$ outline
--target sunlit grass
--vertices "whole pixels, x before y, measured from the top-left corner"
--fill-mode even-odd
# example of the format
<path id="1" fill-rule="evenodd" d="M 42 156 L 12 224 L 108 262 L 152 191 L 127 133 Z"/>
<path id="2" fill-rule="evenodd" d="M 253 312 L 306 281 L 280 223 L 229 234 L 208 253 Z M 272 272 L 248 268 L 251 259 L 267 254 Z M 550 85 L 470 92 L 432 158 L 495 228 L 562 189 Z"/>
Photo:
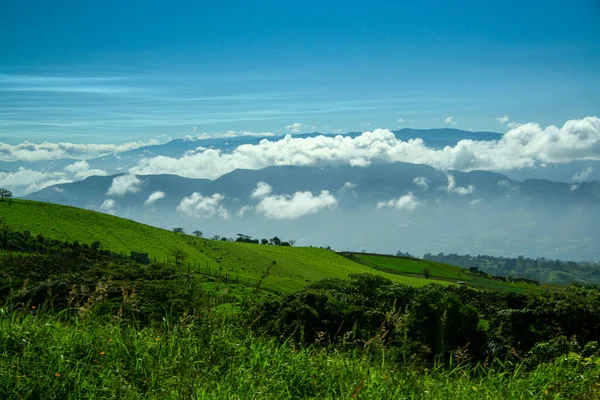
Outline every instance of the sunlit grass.
<path id="1" fill-rule="evenodd" d="M 75 398 L 138 398 L 299 399 L 303 398 L 334 399 L 354 399 L 449 398 L 453 399 L 512 398 L 599 398 L 600 369 L 562 361 L 541 365 L 531 373 L 519 367 L 504 368 L 499 362 L 493 367 L 472 366 L 436 367 L 402 366 L 386 356 L 386 352 L 370 353 L 359 350 L 347 351 L 307 348 L 300 349 L 268 339 L 254 337 L 232 321 L 208 314 L 202 318 L 184 318 L 138 329 L 95 318 L 60 321 L 57 317 L 2 311 L 0 315 L 0 392 L 5 399 L 30 398 L 58 399 Z"/>
<path id="2" fill-rule="evenodd" d="M 251 286 L 260 284 L 261 288 L 284 292 L 300 290 L 310 283 L 326 278 L 347 278 L 350 274 L 367 272 L 383 276 L 394 281 L 415 286 L 422 286 L 431 282 L 421 278 L 403 276 L 377 271 L 347 259 L 331 251 L 318 248 L 272 246 L 209 240 L 176 233 L 114 216 L 77 208 L 54 204 L 15 199 L 10 206 L 5 202 L 0 202 L 0 215 L 2 222 L 15 231 L 28 231 L 34 236 L 40 234 L 50 238 L 89 244 L 98 240 L 103 247 L 114 252 L 128 254 L 133 251 L 149 253 L 150 260 L 174 263 L 173 250 L 180 250 L 187 255 L 180 268 L 189 270 L 221 277 Z"/>

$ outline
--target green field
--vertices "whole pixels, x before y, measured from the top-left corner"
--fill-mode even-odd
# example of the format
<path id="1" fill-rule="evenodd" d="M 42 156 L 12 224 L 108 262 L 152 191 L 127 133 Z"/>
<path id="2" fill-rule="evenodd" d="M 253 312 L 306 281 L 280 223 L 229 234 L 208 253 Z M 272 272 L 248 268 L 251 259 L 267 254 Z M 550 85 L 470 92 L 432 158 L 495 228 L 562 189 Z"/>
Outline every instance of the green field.
<path id="1" fill-rule="evenodd" d="M 98 240 L 104 248 L 127 254 L 131 251 L 148 252 L 151 260 L 174 263 L 173 252 L 178 249 L 188 255 L 182 267 L 204 274 L 217 275 L 231 281 L 254 285 L 269 271 L 261 284 L 262 288 L 283 292 L 298 291 L 308 284 L 324 278 L 346 278 L 351 274 L 368 272 L 386 277 L 394 281 L 415 286 L 422 286 L 432 282 L 421 277 L 413 277 L 378 271 L 324 249 L 300 247 L 282 247 L 210 240 L 176 233 L 114 216 L 77 208 L 47 203 L 13 199 L 12 204 L 0 201 L 0 216 L 2 223 L 15 231 L 28 231 L 34 236 L 41 234 L 50 238 L 89 244 Z M 444 281 L 434 281 L 440 284 L 451 284 Z"/>
<path id="2" fill-rule="evenodd" d="M 387 272 L 407 276 L 416 276 L 422 278 L 428 275 L 431 282 L 464 282 L 465 285 L 477 288 L 490 290 L 509 291 L 539 290 L 538 286 L 522 283 L 504 282 L 491 279 L 481 275 L 472 273 L 467 269 L 451 265 L 426 260 L 406 258 L 389 255 L 384 255 L 361 253 L 343 253 L 347 258 L 379 271 Z"/>

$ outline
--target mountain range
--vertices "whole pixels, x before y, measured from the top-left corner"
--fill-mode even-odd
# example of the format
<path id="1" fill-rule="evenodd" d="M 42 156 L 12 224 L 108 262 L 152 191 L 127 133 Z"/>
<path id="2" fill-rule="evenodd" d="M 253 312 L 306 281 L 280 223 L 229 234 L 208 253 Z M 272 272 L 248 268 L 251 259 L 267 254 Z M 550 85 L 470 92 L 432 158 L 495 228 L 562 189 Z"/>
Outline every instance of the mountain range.
<path id="1" fill-rule="evenodd" d="M 542 179 L 514 180 L 502 174 L 484 171 L 441 171 L 428 166 L 405 163 L 392 163 L 361 167 L 339 166 L 316 167 L 279 166 L 256 170 L 236 170 L 214 180 L 185 178 L 174 175 L 132 175 L 94 176 L 78 182 L 51 186 L 25 198 L 99 210 L 168 228 L 180 226 L 190 231 L 199 229 L 210 235 L 233 236 L 240 233 L 263 237 L 282 236 L 305 245 L 330 245 L 338 249 L 390 252 L 401 250 L 414 253 L 459 252 L 508 256 L 522 255 L 579 260 L 600 259 L 600 227 L 590 215 L 600 214 L 600 181 L 573 184 Z"/>

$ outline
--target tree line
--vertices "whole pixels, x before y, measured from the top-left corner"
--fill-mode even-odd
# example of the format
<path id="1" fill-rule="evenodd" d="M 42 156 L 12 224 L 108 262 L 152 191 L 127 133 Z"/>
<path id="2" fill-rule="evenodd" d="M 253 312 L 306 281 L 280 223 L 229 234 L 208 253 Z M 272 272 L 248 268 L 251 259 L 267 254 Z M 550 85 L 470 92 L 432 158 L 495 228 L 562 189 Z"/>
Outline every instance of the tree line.
<path id="1" fill-rule="evenodd" d="M 436 254 L 426 253 L 423 259 L 469 268 L 476 268 L 488 274 L 503 277 L 509 280 L 514 277 L 521 277 L 549 284 L 567 284 L 571 282 L 578 282 L 584 284 L 600 283 L 600 264 L 596 262 L 581 262 L 554 260 L 541 257 L 535 258 L 528 258 L 521 256 L 513 258 L 482 255 L 473 256 L 473 255 L 446 254 L 442 253 Z"/>
<path id="2" fill-rule="evenodd" d="M 275 236 L 269 239 L 265 238 L 260 239 L 254 239 L 249 235 L 238 233 L 236 238 L 228 237 L 217 235 L 212 235 L 211 240 L 222 241 L 244 243 L 260 244 L 264 245 L 285 246 L 294 246 L 296 242 L 295 240 L 291 240 L 283 241 L 279 237 Z M 186 233 L 184 228 L 180 227 L 176 227 L 171 230 L 175 233 L 185 235 Z M 192 231 L 192 235 L 200 238 L 204 237 L 204 233 L 199 230 Z"/>

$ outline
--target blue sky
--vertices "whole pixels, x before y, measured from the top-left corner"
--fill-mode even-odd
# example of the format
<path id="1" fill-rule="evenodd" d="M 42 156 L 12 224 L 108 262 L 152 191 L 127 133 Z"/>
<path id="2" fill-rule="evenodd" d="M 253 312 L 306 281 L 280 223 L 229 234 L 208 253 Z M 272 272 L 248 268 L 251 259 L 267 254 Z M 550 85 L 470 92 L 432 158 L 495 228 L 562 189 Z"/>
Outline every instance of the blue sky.
<path id="1" fill-rule="evenodd" d="M 25 141 L 120 142 L 160 136 L 175 137 L 201 132 L 216 133 L 228 131 L 291 132 L 293 123 L 301 124 L 300 131 L 363 131 L 378 127 L 394 129 L 405 127 L 421 128 L 450 127 L 445 118 L 452 116 L 457 128 L 505 132 L 507 128 L 494 120 L 507 114 L 511 121 L 562 125 L 565 121 L 600 114 L 600 4 L 597 0 L 495 1 L 305 1 L 213 2 L 191 1 L 10 1 L 2 2 L 0 18 L 0 141 L 11 143 Z"/>

